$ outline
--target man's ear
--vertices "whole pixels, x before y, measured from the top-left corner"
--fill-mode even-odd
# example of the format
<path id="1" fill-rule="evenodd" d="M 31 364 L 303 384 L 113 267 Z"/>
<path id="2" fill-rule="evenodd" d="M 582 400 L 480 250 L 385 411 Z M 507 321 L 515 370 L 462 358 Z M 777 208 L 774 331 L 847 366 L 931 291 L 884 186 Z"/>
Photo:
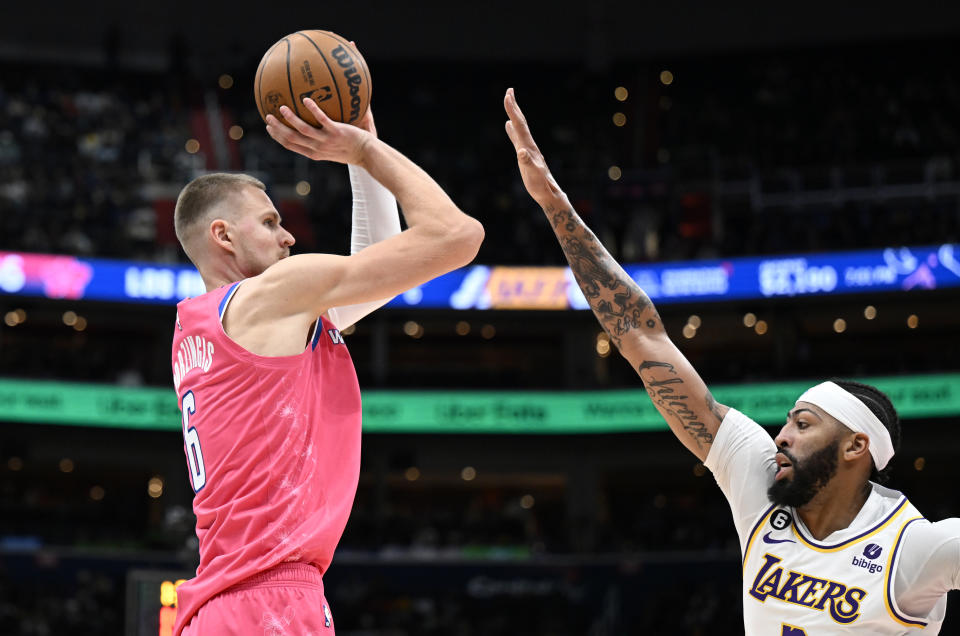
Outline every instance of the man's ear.
<path id="1" fill-rule="evenodd" d="M 870 457 L 869 448 L 869 438 L 866 434 L 857 432 L 850 436 L 846 437 L 844 444 L 842 447 L 845 459 L 852 461 L 856 460 L 864 456 Z"/>
<path id="2" fill-rule="evenodd" d="M 230 226 L 224 219 L 215 219 L 210 224 L 208 229 L 210 238 L 213 240 L 214 244 L 228 252 L 234 253 L 234 246 L 232 242 L 232 234 Z"/>

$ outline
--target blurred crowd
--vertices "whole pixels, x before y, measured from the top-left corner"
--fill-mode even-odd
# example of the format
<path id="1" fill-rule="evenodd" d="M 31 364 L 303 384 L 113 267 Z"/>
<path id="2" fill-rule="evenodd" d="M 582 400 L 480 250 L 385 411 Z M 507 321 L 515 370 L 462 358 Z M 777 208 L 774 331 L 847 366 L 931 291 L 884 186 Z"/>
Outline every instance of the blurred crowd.
<path id="1" fill-rule="evenodd" d="M 547 224 L 519 181 L 500 106 L 505 86 L 514 86 L 543 152 L 576 207 L 618 259 L 635 262 L 960 241 L 960 61 L 948 43 L 907 44 L 757 53 L 618 64 L 602 72 L 552 66 L 477 64 L 470 72 L 440 61 L 429 76 L 412 73 L 402 63 L 371 60 L 376 84 L 374 110 L 380 135 L 434 175 L 462 208 L 481 219 L 489 231 L 478 261 L 501 264 L 560 264 L 563 257 Z M 739 619 L 735 536 L 726 503 L 705 477 L 692 486 L 686 466 L 675 489 L 650 486 L 650 471 L 601 487 L 594 517 L 573 515 L 563 487 L 390 487 L 365 475 L 340 549 L 346 564 L 328 578 L 340 633 L 350 636 L 545 634 L 568 635 L 737 633 Z M 348 249 L 350 191 L 345 169 L 315 164 L 285 151 L 266 136 L 253 103 L 250 72 L 236 72 L 229 82 L 109 69 L 8 66 L 0 71 L 0 249 L 170 262 L 185 260 L 172 235 L 172 205 L 180 186 L 204 170 L 244 170 L 265 179 L 301 250 L 344 252 Z M 43 560 L 43 546 L 163 553 L 189 569 L 197 549 L 192 516 L 185 504 L 146 500 L 139 475 L 98 499 L 70 476 L 16 470 L 0 465 L 0 634 L 120 634 L 125 566 L 65 569 L 55 562 L 24 566 L 17 555 Z M 99 331 L 58 333 L 28 322 L 4 344 L 0 375 L 169 386 L 169 325 L 131 311 Z M 618 584 L 577 586 L 584 569 L 538 574 L 536 560 L 574 556 L 597 565 L 617 554 Z M 520 564 L 509 585 L 465 584 L 455 565 L 474 560 Z M 669 582 L 641 589 L 628 577 L 654 552 L 674 558 Z M 785 372 L 745 358 L 697 367 L 715 379 L 752 374 L 766 377 Z M 732 557 L 700 571 L 678 566 L 687 550 Z M 402 571 L 403 560 L 443 566 L 433 583 Z M 874 366 L 871 372 L 916 370 L 923 358 L 904 360 L 875 347 L 892 367 Z M 921 502 L 932 519 L 956 513 L 956 497 Z M 800 343 L 791 373 L 819 374 Z M 355 563 L 373 558 L 384 571 L 374 576 Z M 621 83 L 630 95 L 621 103 L 613 94 Z M 892 485 L 908 490 L 918 473 Z M 613 124 L 613 113 L 623 113 L 624 126 Z"/>
<path id="2" fill-rule="evenodd" d="M 565 519 L 562 502 L 538 492 L 536 504 L 525 509 L 515 488 L 440 490 L 389 491 L 389 505 L 373 511 L 371 492 L 362 491 L 325 583 L 339 632 L 356 636 L 551 634 L 557 636 L 631 634 L 693 634 L 718 621 L 736 631 L 739 625 L 736 545 L 722 499 L 663 494 L 637 506 L 613 496 L 617 510 L 606 510 L 596 542 L 590 549 L 572 550 L 577 525 Z M 188 572 L 196 566 L 192 514 L 172 505 L 148 527 L 143 527 L 143 511 L 130 501 L 87 504 L 93 515 L 77 509 L 72 497 L 34 485 L 24 499 L 3 498 L 0 557 L 0 632 L 34 636 L 75 633 L 94 635 L 120 633 L 125 612 L 134 611 L 125 573 L 138 568 Z M 156 619 L 143 605 L 157 600 L 140 593 L 140 622 Z M 18 530 L 34 533 L 31 544 L 25 536 L 12 542 L 11 522 L 20 519 Z M 684 615 L 680 623 L 657 609 L 668 603 Z M 707 547 L 708 562 L 689 556 Z M 701 518 L 717 519 L 716 528 L 704 524 Z M 109 531 L 102 520 L 107 516 L 113 520 Z M 699 522 L 692 506 L 700 507 Z"/>
<path id="3" fill-rule="evenodd" d="M 960 137 L 960 73 L 953 41 L 905 42 L 855 46 L 808 48 L 759 56 L 749 52 L 682 61 L 670 66 L 675 79 L 669 86 L 659 85 L 659 96 L 652 110 L 661 156 L 680 183 L 709 179 L 715 186 L 700 191 L 711 196 L 710 204 L 725 220 L 698 248 L 724 255 L 778 253 L 816 249 L 848 249 L 957 240 L 960 223 L 957 212 L 958 148 Z M 680 206 L 691 218 L 687 234 L 696 234 L 697 205 Z M 680 241 L 666 253 L 671 258 L 679 250 L 696 257 L 689 242 Z"/>
<path id="4" fill-rule="evenodd" d="M 551 554 L 599 554 L 670 550 L 736 551 L 736 539 L 726 514 L 726 504 L 706 478 L 698 489 L 686 479 L 670 488 L 607 485 L 598 494 L 598 509 L 588 517 L 571 511 L 564 485 L 545 489 L 521 482 L 512 486 L 418 485 L 386 489 L 384 497 L 377 494 L 381 487 L 361 487 L 339 549 L 358 554 L 410 557 L 438 560 L 478 557 L 525 559 Z M 195 519 L 174 480 L 166 487 L 175 491 L 158 500 L 143 496 L 144 475 L 130 475 L 128 484 L 118 482 L 112 473 L 59 474 L 43 476 L 37 467 L 13 470 L 0 471 L 0 548 L 5 540 L 31 549 L 42 546 L 107 547 L 140 550 L 162 550 L 188 558 L 196 548 Z M 109 485 L 92 497 L 89 482 Z M 373 476 L 364 472 L 361 481 L 369 481 Z"/>
<path id="5" fill-rule="evenodd" d="M 739 546 L 726 501 L 701 465 L 689 473 L 690 460 L 663 466 L 636 465 L 628 471 L 601 472 L 592 512 L 572 510 L 571 483 L 493 477 L 489 485 L 447 481 L 411 482 L 398 473 L 380 479 L 367 470 L 362 472 L 355 505 L 332 567 L 324 577 L 339 631 L 356 636 L 543 634 L 573 635 L 740 633 Z M 125 611 L 131 611 L 127 573 L 135 568 L 189 573 L 197 566 L 195 520 L 172 478 L 162 498 L 146 498 L 143 487 L 147 474 L 129 471 L 121 477 L 97 466 L 44 477 L 30 465 L 11 470 L 10 460 L 0 471 L 0 633 L 33 636 L 75 633 L 120 634 Z M 896 463 L 891 486 L 906 491 L 931 520 L 955 515 L 960 498 L 941 486 L 950 481 L 949 451 L 934 455 L 931 449 L 924 468 L 908 450 Z M 905 443 L 914 445 L 939 430 L 933 424 L 910 427 Z M 87 492 L 87 476 L 99 470 L 108 490 L 95 497 Z M 648 444 L 668 444 L 678 455 L 681 451 L 669 434 L 644 436 Z"/>
<path id="6" fill-rule="evenodd" d="M 172 169 L 180 160 L 184 141 L 188 136 L 188 112 L 181 106 L 176 92 L 164 89 L 163 78 L 80 70 L 66 74 L 61 67 L 27 68 L 4 68 L 0 89 L 0 233 L 3 249 L 120 258 L 171 258 L 155 246 L 155 220 L 150 195 L 144 186 L 156 180 L 168 181 L 176 178 Z"/>
<path id="7" fill-rule="evenodd" d="M 741 630 L 740 605 L 736 555 L 693 563 L 685 559 L 514 563 L 510 564 L 420 564 L 358 561 L 345 558 L 325 575 L 325 586 L 338 633 L 353 636 L 507 636 L 515 634 L 539 634 L 553 636 L 695 636 L 701 634 L 736 634 Z M 82 557 L 49 556 L 54 562 L 32 566 L 22 559 L 4 572 L 9 578 L 0 580 L 0 633 L 27 636 L 158 634 L 158 586 L 132 587 L 121 571 L 145 565 L 134 558 L 117 558 L 111 567 L 99 570 Z M 162 570 L 169 564 L 157 561 L 156 566 Z"/>
<path id="8" fill-rule="evenodd" d="M 852 166 L 939 156 L 955 157 L 960 139 L 960 81 L 956 57 L 957 41 L 890 41 L 867 44 L 799 48 L 764 53 L 742 52 L 679 61 L 669 66 L 675 80 L 668 86 L 661 86 L 657 124 L 663 145 L 672 149 L 690 173 L 696 170 L 694 160 L 713 152 L 726 159 L 725 172 L 735 176 L 738 162 L 741 176 L 750 165 L 771 176 L 774 170 L 835 165 Z"/>
<path id="9" fill-rule="evenodd" d="M 471 485 L 458 479 L 420 484 L 393 478 L 381 483 L 368 471 L 361 472 L 361 485 L 339 549 L 352 554 L 445 561 L 469 558 L 533 559 L 546 555 L 598 555 L 680 551 L 737 552 L 738 544 L 726 502 L 707 470 L 698 464 L 691 478 L 683 455 L 668 434 L 662 434 L 655 442 L 680 459 L 666 468 L 633 467 L 627 478 L 600 474 L 600 484 L 586 512 L 569 498 L 576 487 L 568 481 L 549 486 L 518 477 L 511 485 Z M 111 482 L 107 491 L 91 497 L 89 483 L 107 483 L 111 475 L 86 466 L 83 476 L 65 472 L 44 479 L 36 468 L 12 471 L 8 467 L 0 473 L 0 548 L 8 541 L 31 549 L 44 546 L 109 547 L 137 550 L 160 550 L 190 560 L 196 548 L 195 523 L 186 494 L 177 489 L 179 474 L 170 477 L 162 499 L 143 496 L 147 473 L 127 475 L 129 483 Z M 940 459 L 928 457 L 926 472 L 915 468 L 913 455 L 898 459 L 893 487 L 909 493 L 932 519 L 952 516 L 960 505 L 960 497 L 935 488 L 948 466 Z"/>
<path id="10" fill-rule="evenodd" d="M 77 568 L 59 563 L 57 557 L 39 557 L 32 568 L 12 567 L 0 561 L 0 633 L 22 636 L 56 636 L 72 634 L 111 635 L 123 633 L 123 606 L 117 599 L 122 599 L 124 590 L 123 579 L 113 568 L 103 571 L 99 565 Z"/>
<path id="11" fill-rule="evenodd" d="M 496 231 L 483 247 L 479 261 L 493 263 L 554 264 L 563 259 L 545 222 L 519 182 L 512 152 L 503 132 L 502 92 L 513 84 L 553 170 L 576 206 L 618 258 L 634 262 L 958 240 L 957 142 L 960 135 L 960 66 L 949 42 L 835 47 L 765 55 L 739 54 L 622 64 L 603 72 L 556 66 L 475 64 L 470 73 L 440 61 L 430 76 L 411 74 L 401 62 L 376 62 L 374 111 L 381 136 L 416 160 L 448 190 L 456 202 Z M 279 147 L 266 134 L 249 92 L 250 68 L 222 80 L 87 69 L 64 75 L 59 68 L 5 67 L 0 92 L 0 248 L 168 261 L 183 260 L 170 232 L 170 208 L 180 186 L 204 169 L 245 170 L 267 180 L 282 212 L 289 211 L 303 250 L 346 251 L 348 243 L 350 194 L 345 169 L 314 164 Z M 623 103 L 613 98 L 616 85 L 629 89 Z M 556 95 L 577 95 L 576 104 L 555 100 Z M 612 122 L 615 111 L 624 116 L 622 127 Z"/>

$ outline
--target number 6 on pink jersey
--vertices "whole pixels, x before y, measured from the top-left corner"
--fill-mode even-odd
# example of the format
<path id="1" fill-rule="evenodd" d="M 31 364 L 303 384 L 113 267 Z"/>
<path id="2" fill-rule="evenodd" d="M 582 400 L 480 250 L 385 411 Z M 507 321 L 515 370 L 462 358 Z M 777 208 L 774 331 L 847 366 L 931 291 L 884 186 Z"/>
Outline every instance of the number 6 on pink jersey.
<path id="1" fill-rule="evenodd" d="M 198 431 L 189 425 L 189 419 L 196 411 L 196 400 L 192 391 L 187 391 L 184 395 L 181 402 L 182 422 L 182 428 L 193 491 L 198 492 L 204 487 L 206 479 L 205 470 Z"/>

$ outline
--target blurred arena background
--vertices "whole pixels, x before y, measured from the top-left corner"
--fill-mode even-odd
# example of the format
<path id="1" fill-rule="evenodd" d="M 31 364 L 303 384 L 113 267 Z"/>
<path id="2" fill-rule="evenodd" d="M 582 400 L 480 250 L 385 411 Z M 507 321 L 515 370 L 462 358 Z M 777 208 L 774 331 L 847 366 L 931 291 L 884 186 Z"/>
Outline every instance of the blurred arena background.
<path id="1" fill-rule="evenodd" d="M 960 17 L 950 3 L 759 3 L 486 2 L 367 2 L 360 4 L 182 2 L 139 4 L 111 0 L 92 3 L 27 3 L 3 8 L 0 23 L 0 563 L 0 634 L 165 634 L 172 623 L 173 585 L 195 569 L 196 543 L 169 359 L 174 302 L 197 287 L 172 232 L 173 202 L 185 181 L 206 170 L 242 170 L 263 177 L 301 251 L 349 251 L 350 193 L 345 169 L 296 158 L 267 138 L 252 100 L 252 74 L 265 48 L 297 28 L 326 28 L 355 40 L 372 68 L 374 110 L 380 135 L 428 170 L 488 232 L 476 266 L 405 296 L 362 322 L 347 336 L 365 399 L 364 461 L 355 508 L 326 582 L 338 629 L 343 636 L 742 634 L 739 553 L 727 505 L 708 472 L 661 425 L 634 375 L 569 289 L 554 236 L 523 189 L 503 127 L 502 93 L 513 86 L 558 180 L 613 254 L 652 292 L 669 331 L 723 402 L 738 406 L 774 428 L 805 383 L 831 376 L 877 379 L 901 411 L 904 437 L 891 480 L 931 519 L 960 515 L 955 466 L 960 458 L 960 317 Z M 942 634 L 960 633 L 960 599 L 954 598 Z"/>

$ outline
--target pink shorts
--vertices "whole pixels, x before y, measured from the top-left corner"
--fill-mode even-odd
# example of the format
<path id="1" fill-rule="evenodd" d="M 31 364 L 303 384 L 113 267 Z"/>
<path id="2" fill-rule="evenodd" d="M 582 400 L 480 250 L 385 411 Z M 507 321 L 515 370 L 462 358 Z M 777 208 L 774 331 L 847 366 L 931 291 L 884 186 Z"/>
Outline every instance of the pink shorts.
<path id="1" fill-rule="evenodd" d="M 206 602 L 183 630 L 182 636 L 253 636 L 334 636 L 334 624 L 325 596 L 320 572 L 313 566 L 303 563 L 284 563 L 262 573 L 253 576 L 229 588 Z"/>

